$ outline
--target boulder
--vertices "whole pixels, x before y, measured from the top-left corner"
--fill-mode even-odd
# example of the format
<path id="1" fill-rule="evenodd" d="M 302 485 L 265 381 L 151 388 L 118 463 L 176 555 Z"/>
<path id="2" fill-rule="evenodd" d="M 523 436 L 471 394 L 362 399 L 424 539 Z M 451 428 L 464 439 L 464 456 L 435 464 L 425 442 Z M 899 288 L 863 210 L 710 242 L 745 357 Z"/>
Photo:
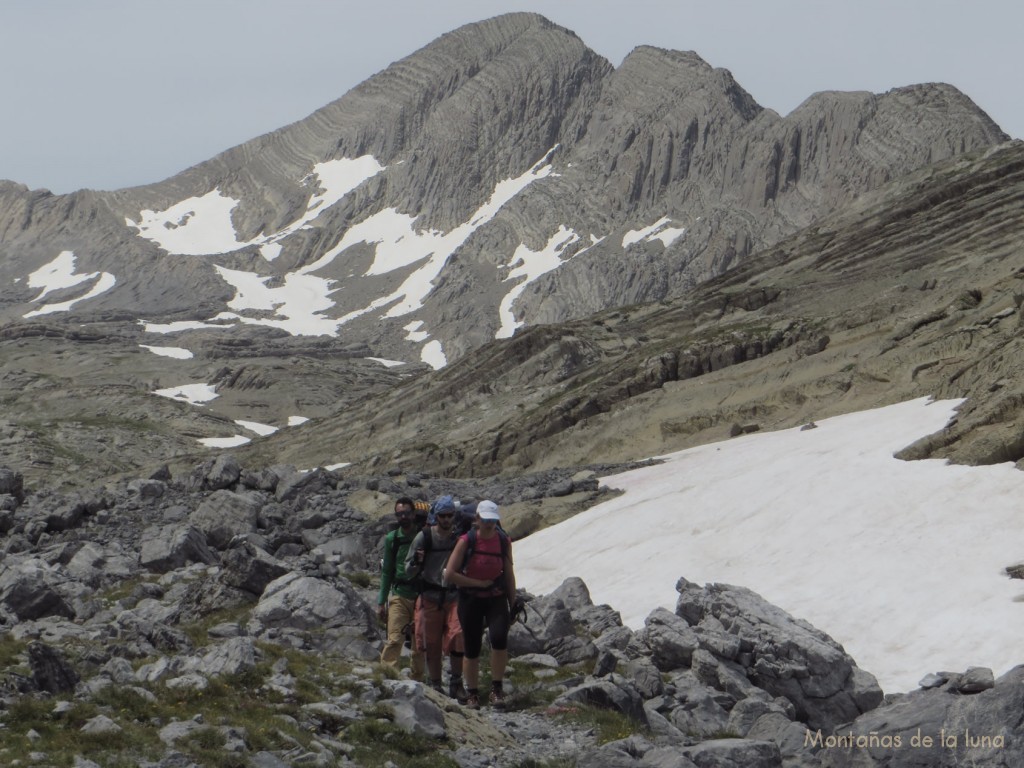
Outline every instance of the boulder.
<path id="1" fill-rule="evenodd" d="M 20 504 L 25 500 L 23 475 L 7 467 L 0 467 L 0 495 L 10 495 Z"/>
<path id="2" fill-rule="evenodd" d="M 241 467 L 236 457 L 230 454 L 222 454 L 216 458 L 205 476 L 205 487 L 215 491 L 232 487 L 238 482 L 242 472 Z"/>
<path id="3" fill-rule="evenodd" d="M 139 562 L 142 567 L 157 573 L 165 573 L 182 567 L 191 562 L 214 564 L 219 560 L 216 554 L 208 545 L 205 534 L 191 525 L 183 523 L 166 526 L 152 526 L 143 533 L 140 549 Z"/>
<path id="4" fill-rule="evenodd" d="M 340 580 L 335 587 L 319 579 L 290 572 L 270 583 L 253 611 L 250 630 L 254 635 L 272 629 L 285 628 L 309 633 L 310 640 L 328 648 L 347 651 L 356 657 L 366 659 L 376 658 L 378 654 L 367 642 L 379 639 L 375 613 L 346 580 Z"/>
<path id="5" fill-rule="evenodd" d="M 165 494 L 167 487 L 166 483 L 161 480 L 152 479 L 135 479 L 128 482 L 127 486 L 127 490 L 141 499 L 146 500 L 150 500 L 160 498 Z"/>
<path id="6" fill-rule="evenodd" d="M 33 681 L 38 690 L 53 694 L 65 693 L 73 690 L 79 681 L 79 676 L 56 649 L 41 642 L 31 642 L 28 647 L 28 655 Z"/>
<path id="7" fill-rule="evenodd" d="M 277 483 L 275 494 L 276 500 L 280 502 L 295 501 L 301 496 L 327 492 L 337 486 L 337 478 L 330 472 L 320 467 L 310 472 L 293 471 L 282 476 Z"/>
<path id="8" fill-rule="evenodd" d="M 226 490 L 218 490 L 213 493 L 190 515 L 189 522 L 205 534 L 207 543 L 214 548 L 224 550 L 234 537 L 256 531 L 259 511 L 263 501 L 259 494 L 254 492 L 237 493 Z"/>
<path id="9" fill-rule="evenodd" d="M 552 705 L 556 707 L 570 707 L 575 703 L 585 704 L 620 712 L 643 726 L 648 725 L 642 698 L 630 679 L 614 674 L 600 678 L 588 678 L 581 684 L 570 689 L 556 698 Z"/>
<path id="10" fill-rule="evenodd" d="M 956 766 L 1024 766 L 1024 665 L 1014 668 L 994 681 L 992 688 L 969 694 L 960 693 L 950 686 L 913 691 L 858 717 L 852 723 L 833 730 L 810 730 L 807 736 L 823 768 L 860 768 L 864 766 L 885 766 L 889 768 L 952 768 Z"/>
<path id="11" fill-rule="evenodd" d="M 235 637 L 215 646 L 203 656 L 198 665 L 196 671 L 208 677 L 223 675 L 234 675 L 254 669 L 256 665 L 256 650 L 253 640 L 248 637 Z"/>
<path id="12" fill-rule="evenodd" d="M 738 644 L 729 643 L 723 652 L 727 660 L 732 656 L 740 660 L 746 677 L 773 696 L 783 696 L 794 704 L 797 718 L 808 723 L 809 727 L 827 729 L 844 722 L 848 722 L 882 702 L 882 692 L 873 676 L 859 669 L 839 644 L 826 634 L 769 603 L 750 589 L 721 584 L 710 584 L 702 588 L 681 578 L 676 587 L 679 592 L 676 614 L 696 629 L 691 631 L 696 641 L 700 642 L 698 633 L 706 630 L 705 637 L 719 637 L 723 632 L 738 638 Z"/>
<path id="13" fill-rule="evenodd" d="M 690 665 L 693 654 L 700 646 L 698 637 L 685 619 L 663 608 L 657 608 L 645 619 L 645 628 L 637 633 L 640 640 L 649 646 L 651 653 L 651 659 L 660 670 L 669 671 Z"/>
<path id="14" fill-rule="evenodd" d="M 221 577 L 225 583 L 249 593 L 257 597 L 261 595 L 268 584 L 289 572 L 289 567 L 250 542 L 244 542 L 227 550 L 222 557 L 222 572 Z"/>
<path id="15" fill-rule="evenodd" d="M 555 651 L 556 645 L 565 648 L 566 638 L 575 638 L 576 632 L 570 611 L 560 599 L 552 595 L 531 599 L 525 603 L 525 611 L 523 620 L 512 625 L 509 633 L 508 648 L 513 655 L 532 653 L 549 653 L 563 661 Z"/>
<path id="16" fill-rule="evenodd" d="M 381 701 L 382 705 L 390 707 L 394 713 L 394 723 L 408 733 L 415 735 L 422 735 L 442 740 L 447 736 L 444 713 L 436 703 L 429 698 L 423 685 L 413 681 L 399 681 L 391 687 L 391 698 Z"/>
<path id="17" fill-rule="evenodd" d="M 783 768 L 782 757 L 778 746 L 772 742 L 741 739 L 717 739 L 705 741 L 695 746 L 682 748 L 679 753 L 699 768 Z"/>
<path id="18" fill-rule="evenodd" d="M 0 603 L 22 621 L 26 621 L 51 616 L 75 617 L 74 611 L 58 588 L 61 582 L 59 575 L 42 560 L 31 559 L 5 569 L 0 574 Z"/>

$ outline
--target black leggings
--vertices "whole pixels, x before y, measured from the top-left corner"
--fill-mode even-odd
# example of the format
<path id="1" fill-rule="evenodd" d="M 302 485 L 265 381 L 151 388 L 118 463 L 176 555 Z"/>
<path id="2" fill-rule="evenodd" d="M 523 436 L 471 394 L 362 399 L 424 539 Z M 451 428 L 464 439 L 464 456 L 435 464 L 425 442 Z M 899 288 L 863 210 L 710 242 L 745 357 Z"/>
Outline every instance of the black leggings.
<path id="1" fill-rule="evenodd" d="M 483 597 L 460 591 L 458 601 L 458 615 L 463 634 L 465 657 L 469 659 L 479 658 L 481 652 L 484 627 L 487 626 L 490 645 L 493 650 L 506 650 L 510 619 L 508 601 L 505 595 Z"/>

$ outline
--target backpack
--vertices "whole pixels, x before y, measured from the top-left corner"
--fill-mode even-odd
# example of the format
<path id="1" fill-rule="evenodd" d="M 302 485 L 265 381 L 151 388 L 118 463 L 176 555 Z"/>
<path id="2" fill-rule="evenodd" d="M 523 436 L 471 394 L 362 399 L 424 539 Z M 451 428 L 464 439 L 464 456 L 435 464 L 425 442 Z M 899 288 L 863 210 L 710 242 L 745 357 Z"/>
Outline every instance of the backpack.
<path id="1" fill-rule="evenodd" d="M 467 566 L 472 555 L 475 551 L 478 533 L 476 528 L 470 528 L 467 534 L 467 542 L 468 544 L 463 563 L 462 572 L 464 573 Z M 500 544 L 500 555 L 504 561 L 509 555 L 510 538 L 506 532 L 499 525 L 496 529 Z M 483 554 L 491 555 L 494 553 L 480 553 Z"/>
<path id="2" fill-rule="evenodd" d="M 399 541 L 399 531 L 397 527 L 392 529 L 389 533 L 393 532 L 395 534 L 391 540 L 391 554 L 393 571 L 390 575 L 393 580 L 393 584 L 411 587 L 418 592 L 422 591 L 423 583 L 420 574 L 411 579 L 399 579 L 397 575 L 398 567 L 398 552 L 403 543 Z M 383 567 L 383 557 L 381 563 Z M 430 537 L 424 537 L 429 539 Z"/>
<path id="3" fill-rule="evenodd" d="M 457 537 L 468 533 L 474 529 L 473 525 L 475 521 L 476 511 L 478 503 L 474 501 L 463 505 L 457 510 L 453 528 Z"/>
<path id="4" fill-rule="evenodd" d="M 499 527 L 496 530 L 500 545 L 500 555 L 489 552 L 481 552 L 482 555 L 495 556 L 500 556 L 503 563 L 509 557 L 510 545 L 511 539 L 504 530 Z M 464 574 L 476 549 L 477 535 L 477 529 L 472 528 L 468 531 L 467 538 L 467 547 L 460 572 Z M 498 585 L 496 582 L 494 586 L 500 588 L 504 593 L 505 587 L 504 583 Z M 480 588 L 461 588 L 460 589 L 476 590 Z"/>

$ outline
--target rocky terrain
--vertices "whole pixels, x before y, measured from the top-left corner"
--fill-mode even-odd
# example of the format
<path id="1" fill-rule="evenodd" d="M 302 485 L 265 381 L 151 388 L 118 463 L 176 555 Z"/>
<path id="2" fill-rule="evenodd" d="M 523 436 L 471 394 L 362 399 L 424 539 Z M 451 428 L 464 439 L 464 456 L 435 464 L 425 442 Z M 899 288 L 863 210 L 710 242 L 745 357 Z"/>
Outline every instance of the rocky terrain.
<path id="1" fill-rule="evenodd" d="M 0 564 L 0 656 L 0 757 L 6 765 L 187 767 L 224 766 L 570 766 L 777 767 L 1013 765 L 1023 757 L 1021 668 L 995 680 L 990 670 L 975 668 L 927 675 L 916 692 L 889 696 L 827 634 L 773 606 L 747 588 L 718 584 L 699 586 L 680 577 L 676 610 L 655 609 L 638 632 L 623 626 L 617 611 L 591 602 L 585 583 L 571 577 L 550 595 L 527 595 L 525 618 L 512 627 L 508 709 L 469 711 L 418 682 L 377 665 L 381 637 L 374 610 L 380 543 L 395 496 L 486 495 L 501 500 L 511 529 L 547 514 L 557 498 L 585 505 L 607 493 L 590 475 L 549 472 L 514 481 L 493 480 L 475 487 L 436 476 L 395 471 L 378 476 L 296 471 L 290 466 L 247 469 L 228 453 L 175 478 L 168 471 L 70 494 L 26 493 L 19 473 L 0 468 L 0 519 L 5 553 Z"/>
<path id="2" fill-rule="evenodd" d="M 473 713 L 375 665 L 381 636 L 371 608 L 381 536 L 395 495 L 495 498 L 516 538 L 578 512 L 608 494 L 594 474 L 670 450 L 923 396 L 965 398 L 955 422 L 901 451 L 901 458 L 943 457 L 966 464 L 1013 462 L 1024 469 L 1021 308 L 1024 298 L 1024 144 L 1007 138 L 967 97 L 945 84 L 912 85 L 883 94 L 817 93 L 787 117 L 762 109 L 725 70 L 711 68 L 694 53 L 639 47 L 615 70 L 571 33 L 532 14 L 513 14 L 451 32 L 303 120 L 145 188 L 63 195 L 0 182 L 0 542 L 0 762 L 6 765 L 149 766 L 413 765 L 506 766 L 1002 766 L 1022 763 L 1020 669 L 995 680 L 987 669 L 936 670 L 912 693 L 886 697 L 831 638 L 739 586 L 680 583 L 676 612 L 657 611 L 635 632 L 571 578 L 552 595 L 528 595 L 527 623 L 515 627 L 510 711 Z M 238 445 L 224 454 L 210 438 Z"/>

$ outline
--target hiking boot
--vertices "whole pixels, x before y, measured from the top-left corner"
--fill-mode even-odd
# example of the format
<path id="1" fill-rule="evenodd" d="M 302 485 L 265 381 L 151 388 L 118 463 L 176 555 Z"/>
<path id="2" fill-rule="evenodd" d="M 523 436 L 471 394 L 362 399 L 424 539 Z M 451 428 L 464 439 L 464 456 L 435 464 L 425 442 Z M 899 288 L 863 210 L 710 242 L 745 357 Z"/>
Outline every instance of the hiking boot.
<path id="1" fill-rule="evenodd" d="M 429 682 L 429 687 L 438 692 L 443 694 L 443 688 L 442 684 L 440 680 L 439 680 Z"/>
<path id="2" fill-rule="evenodd" d="M 493 688 L 489 695 L 489 701 L 490 705 L 496 708 L 504 708 L 506 704 L 505 694 L 501 688 Z"/>
<path id="3" fill-rule="evenodd" d="M 462 677 L 451 677 L 449 684 L 449 696 L 462 704 L 466 703 L 469 694 L 463 685 Z"/>
<path id="4" fill-rule="evenodd" d="M 467 691 L 466 700 L 463 705 L 470 709 L 480 709 L 480 700 L 478 691 L 472 689 Z"/>

